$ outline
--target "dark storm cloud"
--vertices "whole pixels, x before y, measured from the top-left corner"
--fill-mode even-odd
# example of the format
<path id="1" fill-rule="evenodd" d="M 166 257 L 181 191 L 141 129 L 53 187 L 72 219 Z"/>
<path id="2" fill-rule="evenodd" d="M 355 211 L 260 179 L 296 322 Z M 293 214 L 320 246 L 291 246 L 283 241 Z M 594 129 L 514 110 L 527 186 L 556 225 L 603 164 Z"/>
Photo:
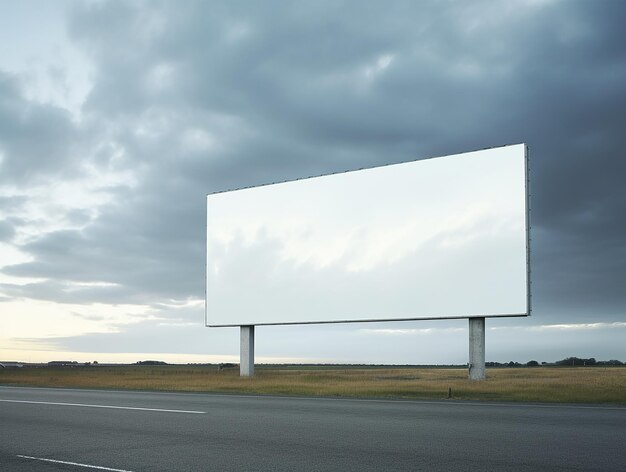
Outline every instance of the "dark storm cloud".
<path id="1" fill-rule="evenodd" d="M 532 171 L 534 309 L 537 315 L 558 318 L 622 316 L 626 297 L 619 283 L 626 272 L 626 191 L 621 181 L 626 172 L 622 141 L 626 112 L 626 60 L 625 3 L 609 2 L 532 2 L 525 4 L 396 2 L 392 4 L 353 2 L 245 3 L 187 2 L 138 3 L 104 2 L 77 5 L 70 22 L 71 37 L 94 61 L 94 85 L 83 109 L 90 125 L 81 138 L 102 143 L 101 166 L 112 160 L 111 142 L 126 153 L 121 166 L 136 172 L 137 186 L 120 188 L 115 200 L 99 209 L 99 218 L 82 230 L 54 232 L 25 243 L 22 249 L 33 256 L 33 261 L 5 269 L 9 274 L 79 282 L 101 281 L 119 284 L 118 288 L 94 288 L 94 300 L 115 295 L 122 300 L 203 297 L 206 192 L 517 142 L 529 143 Z M 25 176 L 31 169 L 57 176 L 73 168 L 67 157 L 74 131 L 62 111 L 34 107 L 16 97 L 15 84 L 5 78 L 0 87 L 5 100 L 0 103 L 2 175 Z M 33 134 L 44 137 L 30 143 L 22 138 Z M 50 299 L 56 299 L 54 287 L 46 282 Z M 205 132 L 198 143 L 193 130 Z M 33 295 L 40 287 L 23 287 Z"/>

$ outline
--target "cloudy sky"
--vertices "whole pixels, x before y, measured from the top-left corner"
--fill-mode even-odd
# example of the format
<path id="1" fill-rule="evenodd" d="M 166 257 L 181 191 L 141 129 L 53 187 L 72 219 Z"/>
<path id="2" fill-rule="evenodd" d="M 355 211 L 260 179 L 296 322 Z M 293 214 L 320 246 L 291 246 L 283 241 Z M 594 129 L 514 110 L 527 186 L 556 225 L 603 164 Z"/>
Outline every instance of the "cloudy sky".
<path id="1" fill-rule="evenodd" d="M 626 120 L 626 3 L 620 1 L 414 2 L 120 2 L 0 1 L 0 359 L 27 361 L 65 360 L 133 361 L 148 358 L 185 362 L 238 360 L 237 328 L 204 328 L 205 210 L 208 192 L 522 142 L 529 144 L 531 166 L 533 317 L 487 321 L 487 361 L 549 361 L 571 356 L 626 360 L 626 197 L 623 131 Z M 267 327 L 257 328 L 257 360 L 263 362 L 463 363 L 467 361 L 467 321 L 444 321 Z"/>

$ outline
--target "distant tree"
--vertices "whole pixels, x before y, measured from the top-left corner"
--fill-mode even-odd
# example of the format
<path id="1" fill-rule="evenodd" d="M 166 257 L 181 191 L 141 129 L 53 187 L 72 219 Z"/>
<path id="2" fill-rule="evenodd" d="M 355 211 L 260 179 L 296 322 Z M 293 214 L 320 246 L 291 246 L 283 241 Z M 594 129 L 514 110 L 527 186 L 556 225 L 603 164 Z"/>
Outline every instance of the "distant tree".
<path id="1" fill-rule="evenodd" d="M 539 362 L 538 362 L 535 360 L 531 360 L 525 364 L 527 365 L 525 366 L 532 367 L 539 366 Z"/>
<path id="2" fill-rule="evenodd" d="M 598 363 L 595 358 L 585 358 L 570 357 L 558 361 L 554 364 L 561 366 L 594 366 Z"/>
<path id="3" fill-rule="evenodd" d="M 556 361 L 555 364 L 559 366 L 572 366 L 576 365 L 579 360 L 578 358 L 574 357 L 569 357 L 564 359 Z"/>

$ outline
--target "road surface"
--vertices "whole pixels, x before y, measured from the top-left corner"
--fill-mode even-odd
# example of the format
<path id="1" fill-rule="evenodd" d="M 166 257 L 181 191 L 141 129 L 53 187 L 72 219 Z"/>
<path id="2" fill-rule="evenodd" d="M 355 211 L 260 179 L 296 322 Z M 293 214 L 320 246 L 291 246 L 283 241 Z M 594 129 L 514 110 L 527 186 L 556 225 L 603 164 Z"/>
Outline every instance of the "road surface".
<path id="1" fill-rule="evenodd" d="M 562 471 L 626 471 L 626 408 L 576 405 L 547 405 L 435 401 L 390 401 L 200 394 L 159 393 L 0 387 L 0 470 L 5 471 L 202 471 L 380 471 L 403 470 L 445 471 Z"/>

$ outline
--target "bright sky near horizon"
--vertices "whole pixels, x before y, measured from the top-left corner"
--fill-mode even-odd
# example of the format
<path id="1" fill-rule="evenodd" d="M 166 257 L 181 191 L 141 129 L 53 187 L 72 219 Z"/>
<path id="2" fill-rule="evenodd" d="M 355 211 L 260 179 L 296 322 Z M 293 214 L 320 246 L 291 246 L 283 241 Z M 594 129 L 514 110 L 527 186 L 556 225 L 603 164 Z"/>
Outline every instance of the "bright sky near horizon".
<path id="1" fill-rule="evenodd" d="M 206 194 L 223 190 L 468 151 L 511 143 L 528 142 L 531 168 L 533 317 L 487 321 L 487 361 L 551 361 L 571 356 L 626 360 L 626 292 L 623 288 L 626 271 L 626 199 L 623 124 L 626 120 L 625 4 L 621 2 L 535 1 L 495 4 L 491 2 L 341 2 L 152 2 L 0 0 L 0 360 L 41 361 L 64 359 L 132 362 L 147 358 L 181 362 L 232 361 L 238 358 L 238 331 L 233 328 L 204 328 L 204 307 Z M 385 363 L 462 363 L 467 361 L 467 321 L 442 321 L 272 327 L 257 329 L 258 361 Z"/>

